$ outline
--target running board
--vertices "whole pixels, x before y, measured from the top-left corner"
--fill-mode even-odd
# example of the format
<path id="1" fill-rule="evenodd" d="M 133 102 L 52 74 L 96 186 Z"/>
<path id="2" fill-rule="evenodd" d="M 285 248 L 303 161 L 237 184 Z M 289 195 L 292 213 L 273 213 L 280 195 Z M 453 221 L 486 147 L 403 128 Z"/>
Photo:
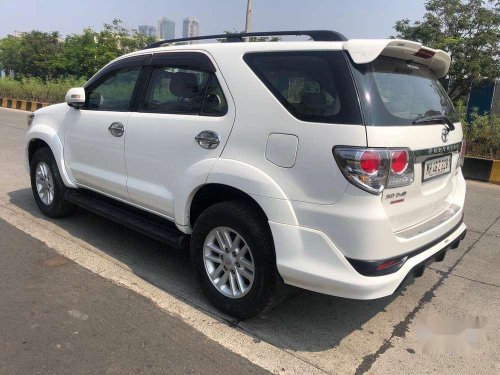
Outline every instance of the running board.
<path id="1" fill-rule="evenodd" d="M 153 219 L 151 214 L 147 213 L 141 214 L 140 210 L 130 207 L 120 202 L 116 202 L 107 197 L 103 197 L 95 193 L 78 190 L 68 190 L 65 194 L 65 200 L 115 222 L 125 226 L 177 249 L 187 248 L 189 236 L 183 233 L 177 229 L 174 223 L 161 219 Z"/>

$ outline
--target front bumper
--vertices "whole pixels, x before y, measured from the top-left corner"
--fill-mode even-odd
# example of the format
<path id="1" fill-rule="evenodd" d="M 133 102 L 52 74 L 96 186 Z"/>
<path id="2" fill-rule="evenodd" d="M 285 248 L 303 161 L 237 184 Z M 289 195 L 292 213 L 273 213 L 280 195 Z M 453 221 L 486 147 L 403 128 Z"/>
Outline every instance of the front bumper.
<path id="1" fill-rule="evenodd" d="M 466 230 L 465 224 L 461 223 L 453 228 L 446 236 L 440 237 L 425 249 L 408 258 L 395 273 L 379 276 L 365 276 L 359 273 L 329 238 L 325 233 L 307 228 L 273 222 L 269 222 L 272 232 L 275 244 L 277 264 L 278 270 L 286 284 L 321 293 L 342 297 L 356 299 L 373 299 L 391 295 L 411 276 L 417 276 L 426 264 L 434 260 L 440 260 L 442 254 L 451 247 L 455 247 L 465 234 Z"/>

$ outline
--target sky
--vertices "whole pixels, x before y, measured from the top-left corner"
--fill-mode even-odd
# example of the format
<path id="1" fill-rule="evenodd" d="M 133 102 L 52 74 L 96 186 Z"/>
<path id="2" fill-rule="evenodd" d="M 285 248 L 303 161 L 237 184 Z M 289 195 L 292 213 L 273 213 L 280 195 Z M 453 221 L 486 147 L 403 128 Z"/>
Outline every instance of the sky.
<path id="1" fill-rule="evenodd" d="M 176 37 L 181 37 L 182 29 L 182 20 L 188 16 L 197 18 L 200 23 L 200 35 L 216 34 L 228 30 L 244 30 L 247 0 L 85 0 L 81 1 L 67 0 L 0 0 L 0 38 L 18 31 L 40 30 L 45 31 L 58 31 L 64 36 L 75 33 L 80 33 L 86 26 L 101 31 L 103 23 L 110 23 L 115 18 L 121 19 L 127 28 L 135 28 L 139 25 L 146 24 L 156 26 L 158 18 L 165 16 L 176 22 Z M 339 31 L 349 38 L 385 38 L 395 34 L 393 28 L 395 21 L 406 18 L 413 20 L 421 19 L 425 11 L 423 0 L 253 0 L 252 31 L 327 29 Z"/>

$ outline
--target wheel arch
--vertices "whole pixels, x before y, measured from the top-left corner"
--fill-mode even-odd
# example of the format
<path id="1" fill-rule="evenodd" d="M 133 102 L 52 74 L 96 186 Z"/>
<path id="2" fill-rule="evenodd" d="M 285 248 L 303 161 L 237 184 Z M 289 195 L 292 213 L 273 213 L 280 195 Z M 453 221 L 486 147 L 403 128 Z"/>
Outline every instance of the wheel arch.
<path id="1" fill-rule="evenodd" d="M 204 209 L 217 202 L 235 199 L 244 199 L 261 211 L 267 220 L 292 225 L 298 225 L 293 208 L 283 191 L 273 179 L 262 171 L 246 163 L 233 160 L 219 159 L 210 163 L 211 171 L 202 178 L 189 178 L 190 183 L 181 184 L 183 189 L 179 189 L 175 205 L 175 217 L 178 228 L 186 233 L 190 233 L 195 220 Z M 210 192 L 213 196 L 207 197 Z"/>
<path id="2" fill-rule="evenodd" d="M 194 224 L 200 215 L 209 207 L 217 203 L 233 200 L 239 200 L 247 202 L 247 204 L 251 206 L 268 222 L 268 218 L 262 207 L 257 202 L 257 201 L 248 194 L 237 188 L 227 185 L 216 183 L 209 183 L 199 187 L 191 199 L 191 203 L 189 209 L 189 224 L 191 228 L 195 225 Z"/>
<path id="3" fill-rule="evenodd" d="M 66 187 L 76 188 L 76 187 L 66 169 L 64 158 L 63 145 L 57 133 L 52 127 L 42 124 L 37 124 L 30 128 L 26 136 L 26 164 L 28 172 L 31 159 L 36 150 L 42 147 L 48 147 L 51 151 L 55 159 L 62 179 Z"/>

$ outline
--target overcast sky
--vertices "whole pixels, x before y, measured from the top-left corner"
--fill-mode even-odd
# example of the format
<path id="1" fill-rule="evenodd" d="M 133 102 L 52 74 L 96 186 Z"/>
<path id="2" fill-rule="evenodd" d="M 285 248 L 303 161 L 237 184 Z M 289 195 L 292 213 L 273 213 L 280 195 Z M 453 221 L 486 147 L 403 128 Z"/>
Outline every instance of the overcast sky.
<path id="1" fill-rule="evenodd" d="M 29 31 L 35 29 L 43 31 L 58 31 L 63 35 L 78 33 L 86 26 L 100 31 L 103 23 L 109 23 L 115 18 L 121 19 L 129 29 L 142 24 L 156 25 L 158 18 L 164 16 L 176 21 L 176 36 L 180 38 L 182 31 L 182 20 L 189 16 L 198 18 L 200 25 L 200 34 L 209 34 L 220 33 L 226 30 L 243 30 L 245 22 L 246 0 L 64 0 L 0 0 L 0 38 L 15 31 Z M 392 28 L 396 20 L 407 18 L 414 20 L 421 18 L 425 10 L 423 0 L 253 0 L 252 31 L 312 29 L 330 29 L 339 31 L 350 38 L 383 38 L 395 34 Z"/>

